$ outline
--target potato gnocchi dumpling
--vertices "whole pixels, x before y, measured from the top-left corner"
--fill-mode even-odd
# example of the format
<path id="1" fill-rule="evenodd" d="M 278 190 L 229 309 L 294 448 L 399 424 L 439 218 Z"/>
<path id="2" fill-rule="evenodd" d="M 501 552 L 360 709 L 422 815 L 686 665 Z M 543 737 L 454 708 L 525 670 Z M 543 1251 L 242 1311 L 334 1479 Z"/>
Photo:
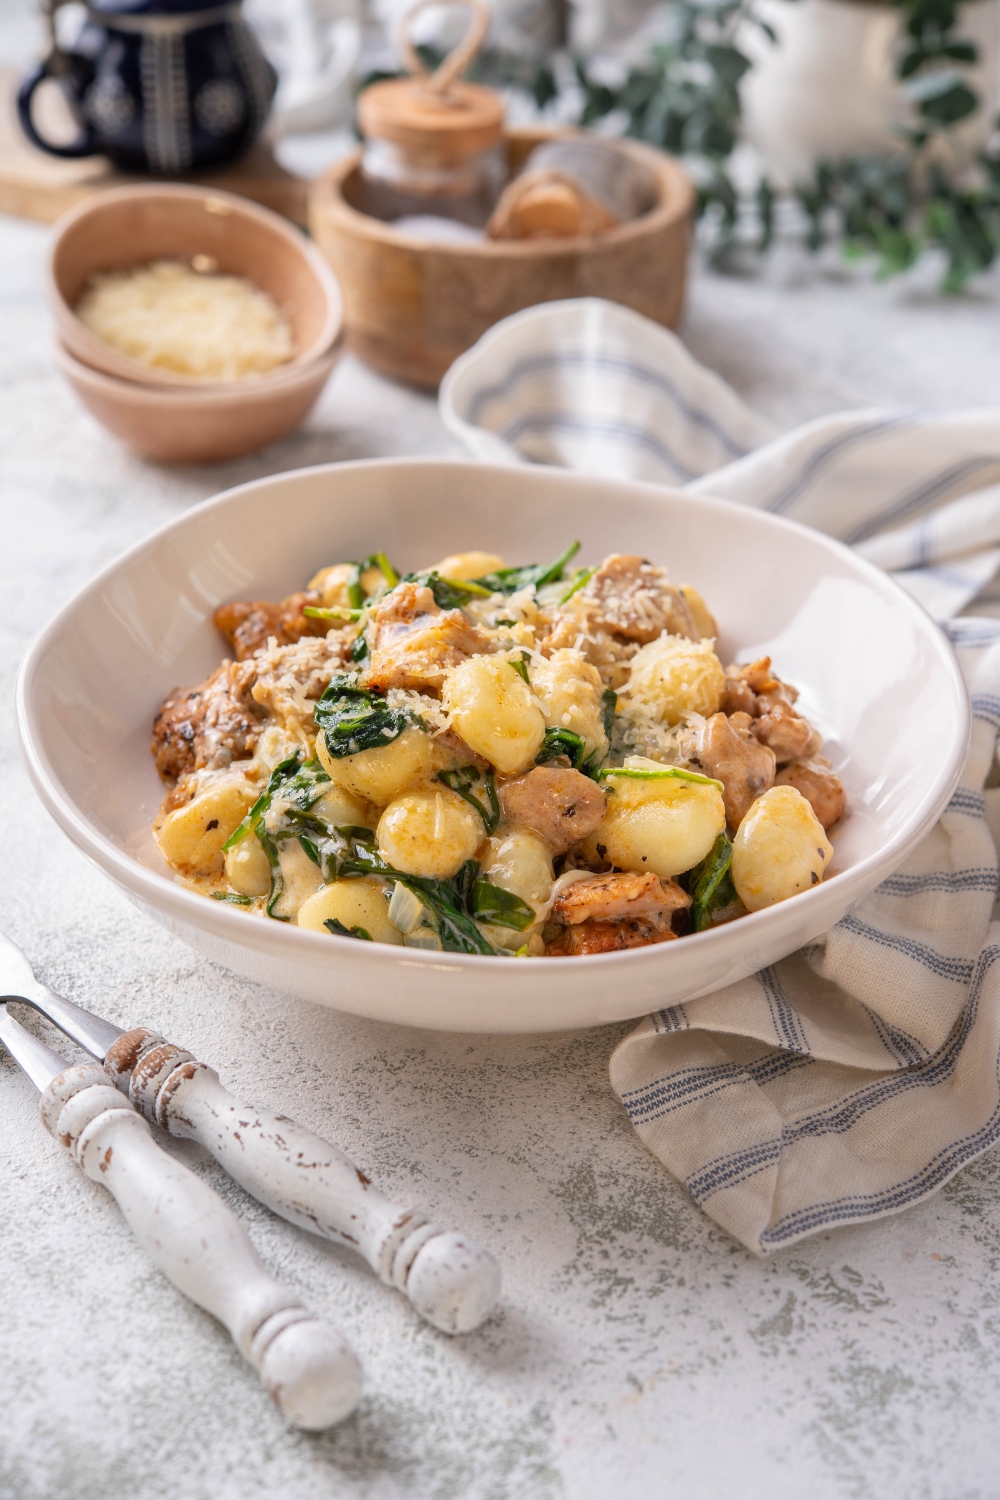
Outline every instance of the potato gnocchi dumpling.
<path id="1" fill-rule="evenodd" d="M 339 787 L 359 801 L 383 807 L 406 788 L 430 777 L 440 761 L 434 741 L 421 727 L 407 728 L 396 740 L 337 759 L 330 755 L 323 735 L 317 738 L 316 749 L 319 760 L 327 774 Z"/>
<path id="2" fill-rule="evenodd" d="M 741 822 L 734 841 L 732 859 L 732 879 L 739 897 L 749 911 L 756 911 L 809 889 L 822 881 L 833 855 L 833 847 L 807 799 L 792 786 L 783 785 L 770 788 L 752 806 Z"/>
<path id="3" fill-rule="evenodd" d="M 297 913 L 297 925 L 316 932 L 330 932 L 364 938 L 377 942 L 401 945 L 404 937 L 389 921 L 388 908 L 391 891 L 384 882 L 364 877 L 356 879 L 338 879 L 320 888 L 302 904 Z"/>
<path id="4" fill-rule="evenodd" d="M 451 879 L 467 860 L 472 860 L 486 837 L 482 817 L 455 792 L 439 785 L 405 793 L 392 801 L 382 814 L 376 832 L 378 849 L 387 864 L 408 874 L 443 880 Z"/>
<path id="5" fill-rule="evenodd" d="M 707 857 L 727 822 L 721 787 L 712 780 L 687 773 L 676 775 L 652 760 L 629 756 L 620 772 L 608 771 L 605 776 L 610 799 L 603 823 L 585 840 L 584 851 L 602 863 L 639 873 L 650 871 L 662 877 L 672 877 L 694 868 Z"/>
<path id="6" fill-rule="evenodd" d="M 455 730 L 472 750 L 486 759 L 503 775 L 514 776 L 532 766 L 543 743 L 546 725 L 542 711 L 517 664 L 502 655 L 470 657 L 452 668 L 444 682 L 442 700 Z"/>
<path id="7" fill-rule="evenodd" d="M 581 651 L 563 648 L 555 651 L 548 657 L 538 654 L 531 662 L 529 676 L 530 685 L 541 708 L 546 728 L 567 729 L 583 738 L 585 757 L 596 756 L 599 762 L 605 758 L 609 741 L 604 727 L 603 710 L 603 684 L 597 669 L 589 664 Z"/>
<path id="8" fill-rule="evenodd" d="M 221 605 L 215 619 L 233 654 L 198 687 L 173 690 L 154 721 L 152 752 L 168 790 L 153 829 L 160 852 L 180 880 L 213 899 L 332 938 L 485 956 L 566 958 L 614 952 L 681 939 L 811 890 L 829 872 L 845 792 L 792 688 L 775 675 L 769 657 L 735 663 L 718 651 L 719 626 L 697 587 L 672 584 L 663 567 L 643 557 L 616 553 L 591 566 L 579 565 L 575 543 L 550 562 L 514 564 L 489 551 L 463 551 L 407 574 L 382 550 L 358 560 L 327 560 L 304 588 L 277 602 L 250 600 Z"/>

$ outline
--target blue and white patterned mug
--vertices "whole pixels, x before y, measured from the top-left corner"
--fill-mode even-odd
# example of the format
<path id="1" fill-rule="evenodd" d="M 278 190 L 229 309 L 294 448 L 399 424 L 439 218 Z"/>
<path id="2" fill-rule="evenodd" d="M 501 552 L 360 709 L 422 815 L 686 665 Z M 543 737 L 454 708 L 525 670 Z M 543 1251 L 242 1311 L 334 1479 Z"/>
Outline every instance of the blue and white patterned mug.
<path id="1" fill-rule="evenodd" d="M 277 76 L 241 12 L 240 0 L 219 5 L 218 0 L 90 0 L 85 24 L 69 52 L 54 44 L 48 57 L 23 81 L 17 99 L 22 130 L 35 145 L 58 157 L 77 157 L 101 153 L 125 171 L 175 175 L 207 168 L 235 158 L 253 142 L 262 128 L 277 85 Z M 78 139 L 65 146 L 43 139 L 32 118 L 32 97 L 44 78 L 58 79 L 81 130 Z"/>

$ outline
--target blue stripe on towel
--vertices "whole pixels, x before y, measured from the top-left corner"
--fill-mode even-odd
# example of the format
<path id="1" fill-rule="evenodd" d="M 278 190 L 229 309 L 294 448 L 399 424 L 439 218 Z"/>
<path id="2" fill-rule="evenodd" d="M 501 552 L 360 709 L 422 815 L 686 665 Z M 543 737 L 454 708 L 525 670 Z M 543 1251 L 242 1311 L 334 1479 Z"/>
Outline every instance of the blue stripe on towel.
<path id="1" fill-rule="evenodd" d="M 891 506 L 876 513 L 842 539 L 849 545 L 856 545 L 936 500 L 960 483 L 967 492 L 967 481 L 989 469 L 1000 470 L 1000 452 L 990 455 L 980 455 L 952 464 L 904 495 Z"/>
<path id="2" fill-rule="evenodd" d="M 940 627 L 955 648 L 984 648 L 1000 642 L 1000 621 L 994 622 L 981 619 L 954 619 L 940 622 Z"/>
<path id="3" fill-rule="evenodd" d="M 706 1166 L 686 1179 L 686 1186 L 694 1198 L 699 1202 L 719 1191 L 728 1188 L 778 1164 L 782 1147 L 782 1139 L 778 1137 L 749 1146 L 727 1158 L 722 1158 Z"/>
<path id="4" fill-rule="evenodd" d="M 690 1029 L 690 1021 L 683 1006 L 679 1005 L 665 1008 L 651 1016 L 654 1028 L 657 1034 L 665 1034 L 681 1030 Z"/>
<path id="5" fill-rule="evenodd" d="M 715 1064 L 683 1069 L 661 1076 L 638 1088 L 625 1091 L 620 1098 L 633 1124 L 644 1123 L 664 1116 L 734 1086 L 751 1081 L 760 1087 L 799 1068 L 812 1065 L 812 1058 L 796 1053 L 769 1051 L 760 1060 L 747 1066 L 733 1063 Z"/>
<path id="6" fill-rule="evenodd" d="M 959 788 L 953 795 L 945 810 L 945 815 L 949 813 L 958 813 L 982 819 L 985 812 L 985 802 L 983 794 L 967 788 Z"/>
<path id="7" fill-rule="evenodd" d="M 782 513 L 789 509 L 800 496 L 804 488 L 824 470 L 834 458 L 847 449 L 885 432 L 901 426 L 913 425 L 923 414 L 919 412 L 886 417 L 839 435 L 822 446 L 814 452 L 796 475 L 768 501 L 764 502 L 762 508 L 776 513 Z"/>
<path id="8" fill-rule="evenodd" d="M 837 926 L 880 947 L 890 949 L 914 961 L 938 976 L 954 983 L 967 984 L 972 977 L 973 964 L 967 960 L 949 957 L 911 939 L 882 932 L 850 914 L 840 921 Z"/>
<path id="9" fill-rule="evenodd" d="M 500 430 L 499 435 L 503 440 L 513 445 L 525 434 L 562 430 L 607 438 L 650 452 L 671 468 L 684 483 L 698 476 L 677 459 L 662 442 L 640 428 L 632 428 L 620 423 L 602 422 L 586 417 L 573 417 L 557 413 L 527 415 L 513 420 Z"/>
<path id="10" fill-rule="evenodd" d="M 782 988 L 774 967 L 758 971 L 755 977 L 763 988 L 779 1045 L 789 1051 L 806 1053 L 810 1050 L 797 1012 Z"/>
<path id="11" fill-rule="evenodd" d="M 972 712 L 974 717 L 990 724 L 1000 730 L 1000 696 L 989 694 L 974 694 L 971 699 Z"/>
<path id="12" fill-rule="evenodd" d="M 889 1025 L 875 1011 L 861 1004 L 885 1050 L 903 1066 L 910 1066 L 927 1061 L 930 1055 L 927 1049 L 908 1033 Z"/>
<path id="13" fill-rule="evenodd" d="M 934 1087 L 949 1082 L 975 1020 L 984 980 L 1000 956 L 1000 947 L 993 945 L 982 952 L 965 1012 L 934 1063 L 869 1084 L 827 1109 L 803 1118 L 783 1131 L 780 1146 L 810 1137 L 846 1133 L 865 1115 L 913 1089 Z M 905 1182 L 878 1193 L 848 1197 L 798 1210 L 779 1221 L 761 1236 L 762 1243 L 775 1244 L 807 1231 L 846 1219 L 878 1214 L 901 1208 L 932 1191 L 966 1161 L 1000 1137 L 1000 1103 L 984 1126 L 962 1141 L 951 1144 L 918 1173 Z M 762 1169 L 750 1160 L 748 1150 L 742 1149 L 710 1164 L 709 1193 L 731 1185 Z M 708 1169 L 704 1169 L 687 1183 L 700 1178 Z M 767 1149 L 775 1143 L 763 1143 Z"/>
<path id="14" fill-rule="evenodd" d="M 998 871 L 995 866 L 971 868 L 957 872 L 936 871 L 921 875 L 909 875 L 897 874 L 888 878 L 879 885 L 877 893 L 895 897 L 906 898 L 929 891 L 947 891 L 957 893 L 972 890 L 995 890 L 998 879 Z"/>
<path id="15" fill-rule="evenodd" d="M 780 1219 L 761 1235 L 761 1244 L 777 1245 L 800 1234 L 850 1219 L 868 1218 L 901 1209 L 927 1196 L 965 1164 L 1000 1139 L 1000 1106 L 999 1102 L 986 1121 L 975 1131 L 958 1141 L 949 1143 L 926 1165 L 904 1181 L 875 1193 L 847 1196 L 799 1210 Z M 884 1102 L 890 1096 L 908 1088 L 936 1086 L 948 1081 L 973 1027 L 985 979 L 1000 956 L 1000 950 L 995 945 L 983 950 L 968 1005 L 961 1022 L 943 1051 L 939 1063 L 927 1068 L 872 1086 L 863 1092 L 877 1095 L 872 1107 Z"/>
<path id="16" fill-rule="evenodd" d="M 710 415 L 690 405 L 671 382 L 658 373 L 633 363 L 623 357 L 586 354 L 549 353 L 529 356 L 516 362 L 501 380 L 477 393 L 470 404 L 467 420 L 479 426 L 482 410 L 487 402 L 508 395 L 521 377 L 542 371 L 567 366 L 576 368 L 595 369 L 625 376 L 659 390 L 669 398 L 689 422 L 709 432 L 735 458 L 743 458 L 750 450 L 736 443 Z"/>

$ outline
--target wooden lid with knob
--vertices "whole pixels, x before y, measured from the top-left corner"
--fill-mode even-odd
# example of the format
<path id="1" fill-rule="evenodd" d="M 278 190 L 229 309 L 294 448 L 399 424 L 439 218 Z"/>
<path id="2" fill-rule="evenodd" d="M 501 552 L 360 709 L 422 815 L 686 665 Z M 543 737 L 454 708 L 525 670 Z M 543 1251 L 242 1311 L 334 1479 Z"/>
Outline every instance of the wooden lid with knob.
<path id="1" fill-rule="evenodd" d="M 490 24 L 490 12 L 483 0 L 454 0 L 472 10 L 473 20 L 464 38 L 431 74 L 409 38 L 409 24 L 420 11 L 442 4 L 442 0 L 419 0 L 405 16 L 400 29 L 400 47 L 412 77 L 378 82 L 363 90 L 358 99 L 358 122 L 364 137 L 390 141 L 416 160 L 431 161 L 443 165 L 461 162 L 500 143 L 503 133 L 504 103 L 500 95 L 487 87 L 457 81 L 479 51 Z"/>

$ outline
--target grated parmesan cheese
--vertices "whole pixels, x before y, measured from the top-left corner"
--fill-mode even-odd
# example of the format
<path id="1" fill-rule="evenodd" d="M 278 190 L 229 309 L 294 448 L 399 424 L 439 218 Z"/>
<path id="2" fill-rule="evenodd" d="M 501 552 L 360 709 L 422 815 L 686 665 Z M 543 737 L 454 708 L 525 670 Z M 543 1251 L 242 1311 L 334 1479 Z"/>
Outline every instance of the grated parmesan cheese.
<path id="1" fill-rule="evenodd" d="M 88 329 L 114 348 L 150 367 L 199 378 L 229 381 L 268 371 L 291 360 L 296 353 L 290 325 L 270 296 L 240 276 L 202 273 L 180 260 L 158 260 L 148 265 L 95 275 L 88 281 L 74 311 Z"/>

